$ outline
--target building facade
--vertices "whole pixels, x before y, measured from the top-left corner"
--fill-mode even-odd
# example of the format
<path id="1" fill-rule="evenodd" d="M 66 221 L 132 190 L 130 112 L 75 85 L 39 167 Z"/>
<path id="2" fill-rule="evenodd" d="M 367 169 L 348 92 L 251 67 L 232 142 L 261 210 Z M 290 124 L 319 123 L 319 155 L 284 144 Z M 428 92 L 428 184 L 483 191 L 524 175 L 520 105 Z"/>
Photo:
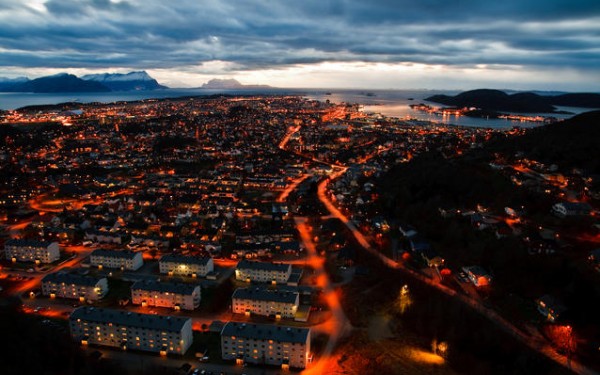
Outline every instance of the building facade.
<path id="1" fill-rule="evenodd" d="M 10 239 L 5 242 L 4 249 L 6 258 L 14 262 L 18 261 L 23 262 L 52 263 L 60 258 L 60 251 L 58 242 L 49 242 L 32 240 L 18 239 Z"/>
<path id="2" fill-rule="evenodd" d="M 301 369 L 306 368 L 310 355 L 310 329 L 264 324 L 258 324 L 227 322 L 221 332 L 221 351 L 223 360 L 235 360 L 239 363 L 247 362 L 257 364 L 277 365 L 286 368 L 291 367 Z"/>
<path id="3" fill-rule="evenodd" d="M 131 288 L 132 303 L 144 306 L 152 306 L 173 308 L 177 310 L 183 309 L 188 310 L 193 310 L 199 307 L 201 296 L 201 289 L 199 285 L 180 283 L 162 282 L 151 280 L 144 280 L 134 283 Z"/>
<path id="4" fill-rule="evenodd" d="M 288 291 L 271 290 L 263 288 L 251 287 L 253 288 L 239 288 L 235 290 L 232 296 L 232 312 L 239 314 L 254 314 L 266 316 L 274 316 L 278 318 L 294 318 L 298 309 L 299 303 L 299 293 Z"/>
<path id="5" fill-rule="evenodd" d="M 287 283 L 290 277 L 292 270 L 292 266 L 288 264 L 282 264 L 258 262 L 254 261 L 243 260 L 238 263 L 235 271 L 236 279 L 241 281 L 252 282 L 266 282 L 275 284 L 278 283 Z"/>
<path id="6" fill-rule="evenodd" d="M 99 249 L 92 252 L 90 256 L 90 265 L 100 268 L 119 268 L 123 270 L 130 270 L 134 271 L 142 267 L 143 263 L 143 257 L 141 252 L 134 252 L 126 250 L 121 251 L 115 250 L 109 250 Z"/>
<path id="7" fill-rule="evenodd" d="M 147 351 L 160 353 L 165 355 L 171 353 L 183 355 L 192 344 L 193 338 L 191 318 L 145 314 L 109 309 L 90 307 L 81 307 L 73 311 L 69 319 L 70 331 L 74 340 L 84 345 L 91 344 L 130 349 Z"/>
<path id="8" fill-rule="evenodd" d="M 172 276 L 174 275 L 196 277 L 206 277 L 206 275 L 214 271 L 214 263 L 212 258 L 208 257 L 204 257 L 186 256 L 174 254 L 167 254 L 160 259 L 159 264 L 160 273 Z"/>
<path id="9" fill-rule="evenodd" d="M 45 276 L 42 280 L 42 294 L 54 298 L 63 298 L 78 299 L 81 301 L 96 301 L 102 298 L 107 294 L 109 289 L 107 279 L 62 272 L 56 272 Z"/>

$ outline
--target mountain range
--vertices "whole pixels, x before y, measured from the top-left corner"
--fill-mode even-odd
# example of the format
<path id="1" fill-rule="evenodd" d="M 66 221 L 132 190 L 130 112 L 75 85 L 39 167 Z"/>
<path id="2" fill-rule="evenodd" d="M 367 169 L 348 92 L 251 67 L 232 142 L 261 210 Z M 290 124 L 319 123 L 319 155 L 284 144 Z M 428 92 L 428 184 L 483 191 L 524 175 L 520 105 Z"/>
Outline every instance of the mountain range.
<path id="1" fill-rule="evenodd" d="M 474 107 L 486 111 L 505 111 L 523 113 L 556 113 L 556 106 L 565 106 L 591 108 L 600 108 L 600 94 L 590 93 L 584 93 L 553 95 L 541 95 L 530 92 L 524 92 L 509 94 L 499 90 L 482 89 L 463 92 L 455 96 L 441 95 L 434 95 L 427 98 L 425 100 L 451 106 L 460 107 Z"/>
<path id="2" fill-rule="evenodd" d="M 26 77 L 21 77 L 13 79 L 5 78 L 0 77 L 0 91 L 5 92 L 22 92 L 45 93 L 74 92 L 100 92 L 146 90 L 163 89 L 167 87 L 160 84 L 144 71 L 138 71 L 125 74 L 115 73 L 109 73 L 85 75 L 81 77 L 65 73 L 42 77 L 31 80 Z"/>

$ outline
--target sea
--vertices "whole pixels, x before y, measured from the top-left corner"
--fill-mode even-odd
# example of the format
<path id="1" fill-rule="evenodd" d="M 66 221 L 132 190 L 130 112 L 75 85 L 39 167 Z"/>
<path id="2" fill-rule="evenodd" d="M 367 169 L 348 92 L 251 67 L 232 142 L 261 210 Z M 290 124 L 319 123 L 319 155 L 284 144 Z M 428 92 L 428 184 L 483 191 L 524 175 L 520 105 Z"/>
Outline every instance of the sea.
<path id="1" fill-rule="evenodd" d="M 355 103 L 360 104 L 363 111 L 403 119 L 412 119 L 450 125 L 491 128 L 534 127 L 542 125 L 542 122 L 515 121 L 503 119 L 483 119 L 464 116 L 444 116 L 415 110 L 409 105 L 422 103 L 435 106 L 441 105 L 428 102 L 424 99 L 435 94 L 457 95 L 460 91 L 446 90 L 375 90 L 353 89 L 300 89 L 262 88 L 260 89 L 236 89 L 224 90 L 202 89 L 166 89 L 147 91 L 92 93 L 0 93 L 0 109 L 9 110 L 17 109 L 26 106 L 72 102 L 89 103 L 94 102 L 109 103 L 121 101 L 133 101 L 147 99 L 173 98 L 191 96 L 207 96 L 217 94 L 242 95 L 298 95 L 309 99 L 339 103 Z M 558 114 L 536 113 L 524 114 L 532 117 L 539 116 L 551 116 L 561 119 L 567 119 L 576 114 L 592 110 L 588 108 L 564 107 L 556 107 L 560 110 L 569 112 L 572 114 Z"/>

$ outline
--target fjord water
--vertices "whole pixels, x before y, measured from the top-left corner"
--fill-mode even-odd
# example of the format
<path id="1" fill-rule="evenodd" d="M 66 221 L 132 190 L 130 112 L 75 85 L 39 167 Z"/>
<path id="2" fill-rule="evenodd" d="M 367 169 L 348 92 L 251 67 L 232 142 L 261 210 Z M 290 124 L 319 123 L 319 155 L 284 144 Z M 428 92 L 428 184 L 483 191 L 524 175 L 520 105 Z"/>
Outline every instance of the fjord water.
<path id="1" fill-rule="evenodd" d="M 410 108 L 410 104 L 426 103 L 435 106 L 439 104 L 425 102 L 424 98 L 437 94 L 455 95 L 461 91 L 439 90 L 391 90 L 337 89 L 332 90 L 318 89 L 298 89 L 262 88 L 256 89 L 216 90 L 206 89 L 167 89 L 147 91 L 110 92 L 96 93 L 0 93 L 0 109 L 17 109 L 25 106 L 73 102 L 88 103 L 95 102 L 108 103 L 120 101 L 132 101 L 150 99 L 172 98 L 190 96 L 206 96 L 218 94 L 239 95 L 298 95 L 321 101 L 329 100 L 334 103 L 356 103 L 361 104 L 364 111 L 370 113 L 379 113 L 383 115 L 405 119 L 409 118 L 446 124 L 475 127 L 508 128 L 515 126 L 527 127 L 540 126 L 540 122 L 524 122 L 499 119 L 484 119 L 461 116 L 444 116 L 422 112 Z M 560 109 L 576 114 L 590 110 L 590 109 L 564 107 Z M 544 114 L 534 113 L 529 115 L 553 116 L 559 118 L 568 118 L 573 115 L 557 114 Z"/>

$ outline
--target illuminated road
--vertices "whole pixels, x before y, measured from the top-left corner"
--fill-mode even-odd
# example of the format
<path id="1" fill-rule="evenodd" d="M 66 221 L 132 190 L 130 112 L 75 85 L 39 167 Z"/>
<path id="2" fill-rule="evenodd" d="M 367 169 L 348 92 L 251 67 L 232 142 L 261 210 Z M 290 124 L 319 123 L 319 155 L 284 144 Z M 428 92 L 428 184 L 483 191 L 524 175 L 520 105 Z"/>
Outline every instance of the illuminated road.
<path id="1" fill-rule="evenodd" d="M 299 217 L 295 217 L 295 222 L 302 241 L 308 253 L 307 263 L 314 269 L 317 284 L 323 291 L 323 295 L 331 311 L 332 315 L 331 319 L 325 323 L 320 328 L 329 335 L 329 339 L 323 351 L 317 361 L 312 364 L 303 374 L 322 374 L 328 360 L 330 359 L 339 339 L 349 332 L 352 328 L 350 323 L 345 315 L 340 302 L 338 293 L 333 286 L 324 268 L 324 259 L 318 255 L 315 245 L 311 238 L 310 231 L 306 218 Z"/>
<path id="2" fill-rule="evenodd" d="M 292 135 L 298 132 L 301 128 L 301 126 L 297 126 L 289 129 L 289 130 L 279 144 L 279 146 L 278 147 L 283 150 L 284 150 Z"/>
<path id="3" fill-rule="evenodd" d="M 279 196 L 276 201 L 282 203 L 280 202 L 285 202 L 290 193 L 298 187 L 298 185 L 312 175 L 309 174 L 305 174 L 300 177 L 292 182 Z"/>

